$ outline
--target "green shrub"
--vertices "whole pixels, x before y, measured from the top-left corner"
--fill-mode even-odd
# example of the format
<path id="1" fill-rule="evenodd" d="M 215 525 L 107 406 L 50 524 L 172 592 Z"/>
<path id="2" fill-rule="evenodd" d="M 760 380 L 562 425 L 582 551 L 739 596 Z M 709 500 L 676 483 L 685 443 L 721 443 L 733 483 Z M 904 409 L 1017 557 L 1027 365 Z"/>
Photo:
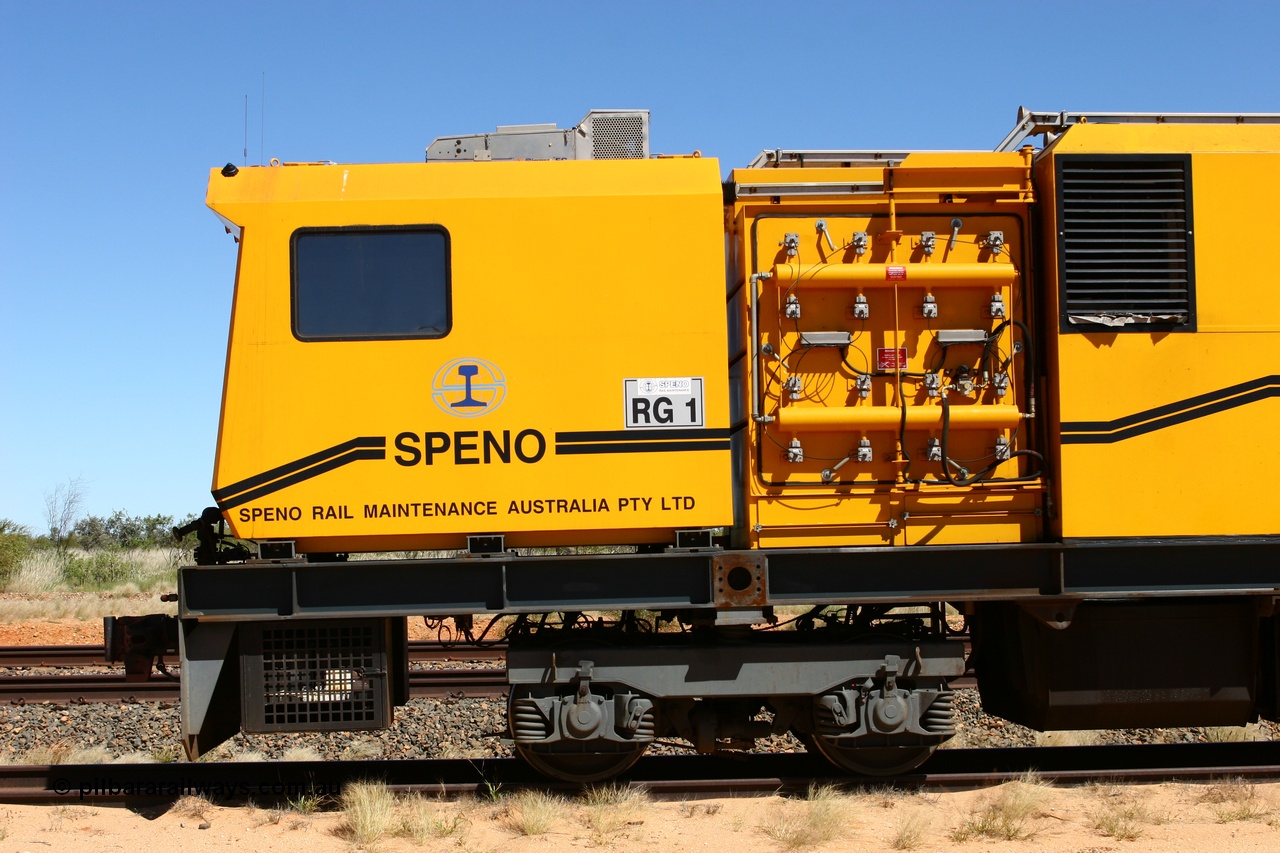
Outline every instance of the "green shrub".
<path id="1" fill-rule="evenodd" d="M 108 517 L 89 516 L 81 519 L 75 524 L 74 531 L 75 540 L 79 546 L 90 550 L 114 547 L 129 549 L 155 547 L 170 547 L 175 544 L 171 532 L 174 522 L 173 517 L 166 515 L 132 516 L 121 510 L 117 510 Z"/>
<path id="2" fill-rule="evenodd" d="M 103 551 L 83 556 L 72 555 L 68 557 L 63 570 L 64 579 L 70 586 L 86 588 L 104 588 L 133 580 L 135 572 L 133 566 L 122 554 L 112 551 Z"/>
<path id="3" fill-rule="evenodd" d="M 4 588 L 18 569 L 31 547 L 31 541 L 29 537 L 19 532 L 0 532 L 0 588 Z"/>

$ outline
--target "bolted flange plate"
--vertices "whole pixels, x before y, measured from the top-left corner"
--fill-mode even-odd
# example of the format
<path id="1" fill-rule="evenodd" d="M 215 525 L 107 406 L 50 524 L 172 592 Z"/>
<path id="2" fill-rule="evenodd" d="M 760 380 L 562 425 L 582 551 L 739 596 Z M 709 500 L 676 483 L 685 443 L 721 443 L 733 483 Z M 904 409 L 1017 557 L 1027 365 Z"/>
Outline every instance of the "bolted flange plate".
<path id="1" fill-rule="evenodd" d="M 717 608 L 744 607 L 762 607 L 768 605 L 767 560 L 763 554 L 735 552 L 718 555 L 713 562 L 714 577 L 713 590 L 714 603 Z"/>

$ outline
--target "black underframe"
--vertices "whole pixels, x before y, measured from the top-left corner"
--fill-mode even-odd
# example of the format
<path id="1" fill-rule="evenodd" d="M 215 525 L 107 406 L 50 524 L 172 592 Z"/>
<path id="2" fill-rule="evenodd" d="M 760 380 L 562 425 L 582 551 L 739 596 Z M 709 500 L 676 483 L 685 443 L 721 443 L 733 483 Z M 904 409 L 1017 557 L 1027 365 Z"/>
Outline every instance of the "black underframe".
<path id="1" fill-rule="evenodd" d="M 181 568 L 179 575 L 180 618 L 201 621 L 232 621 L 514 613 L 596 610 L 731 610 L 733 601 L 716 595 L 716 572 L 745 560 L 763 568 L 764 591 L 751 606 L 927 602 L 1208 595 L 1275 595 L 1280 593 L 1280 536 L 1245 537 L 1079 541 L 1035 544 L 677 552 L 650 554 L 522 557 L 506 554 L 458 559 L 256 564 Z"/>

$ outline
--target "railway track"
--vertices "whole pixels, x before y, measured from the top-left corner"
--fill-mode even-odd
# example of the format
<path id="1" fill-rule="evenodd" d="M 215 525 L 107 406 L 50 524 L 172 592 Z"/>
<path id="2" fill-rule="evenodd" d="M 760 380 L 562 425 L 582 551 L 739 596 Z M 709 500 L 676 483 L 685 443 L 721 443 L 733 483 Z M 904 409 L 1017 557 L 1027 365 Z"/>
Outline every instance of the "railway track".
<path id="1" fill-rule="evenodd" d="M 99 645 L 38 645 L 0 646 L 0 668 L 39 667 L 71 667 L 106 666 L 103 647 Z M 493 645 L 481 647 L 467 644 L 444 644 L 436 641 L 414 640 L 409 643 L 410 662 L 501 660 L 505 658 L 506 644 Z"/>
<path id="2" fill-rule="evenodd" d="M 803 754 L 755 754 L 732 758 L 709 756 L 646 756 L 618 781 L 661 797 L 749 795 L 802 790 L 815 783 L 857 788 L 873 784 L 928 790 L 953 790 L 984 787 L 1019 778 L 1030 770 L 1055 783 L 1189 781 L 1240 777 L 1257 781 L 1280 779 L 1280 742 L 1254 743 L 943 750 L 912 774 L 874 779 L 837 775 L 822 759 Z M 336 792 L 346 782 L 375 774 L 396 791 L 462 796 L 494 789 L 578 790 L 575 785 L 547 780 L 516 759 L 439 760 L 398 761 L 127 764 L 102 765 L 0 766 L 0 802 L 170 800 L 182 794 L 201 793 L 228 801 L 321 791 Z"/>
<path id="3" fill-rule="evenodd" d="M 178 702 L 180 697 L 180 680 L 154 674 L 145 682 L 127 682 L 121 674 L 75 674 L 71 675 L 34 675 L 0 676 L 0 704 L 22 704 L 44 702 L 79 704 L 94 702 Z M 410 670 L 410 695 L 415 698 L 496 698 L 506 695 L 506 670 L 498 668 L 456 669 Z"/>

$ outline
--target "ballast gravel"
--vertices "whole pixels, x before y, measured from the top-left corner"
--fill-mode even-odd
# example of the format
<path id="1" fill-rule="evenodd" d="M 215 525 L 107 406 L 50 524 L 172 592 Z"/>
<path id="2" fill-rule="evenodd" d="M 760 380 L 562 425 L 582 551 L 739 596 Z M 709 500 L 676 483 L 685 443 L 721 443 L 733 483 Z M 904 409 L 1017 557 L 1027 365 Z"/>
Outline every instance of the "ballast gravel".
<path id="1" fill-rule="evenodd" d="M 211 754 L 213 760 L 306 758 L 339 759 L 403 759 L 508 757 L 512 750 L 501 741 L 506 729 L 505 701 L 489 699 L 415 699 L 396 711 L 395 725 L 384 731 L 271 734 L 239 734 Z M 67 761 L 76 751 L 98 749 L 100 760 L 180 760 L 180 712 L 176 705 L 149 703 L 68 705 L 44 703 L 0 707 L 0 763 L 31 761 L 54 753 Z M 950 745 L 958 747 L 1008 747 L 1037 745 L 1037 732 L 981 712 L 976 689 L 959 689 L 956 702 L 958 735 Z M 1201 741 L 1224 738 L 1222 730 L 1187 728 L 1090 732 L 1057 743 L 1165 743 Z M 1250 726 L 1245 734 L 1253 740 L 1280 740 L 1280 727 L 1264 722 Z M 761 751 L 795 751 L 803 748 L 789 735 L 759 742 Z M 652 752 L 679 752 L 680 748 L 661 744 Z"/>

